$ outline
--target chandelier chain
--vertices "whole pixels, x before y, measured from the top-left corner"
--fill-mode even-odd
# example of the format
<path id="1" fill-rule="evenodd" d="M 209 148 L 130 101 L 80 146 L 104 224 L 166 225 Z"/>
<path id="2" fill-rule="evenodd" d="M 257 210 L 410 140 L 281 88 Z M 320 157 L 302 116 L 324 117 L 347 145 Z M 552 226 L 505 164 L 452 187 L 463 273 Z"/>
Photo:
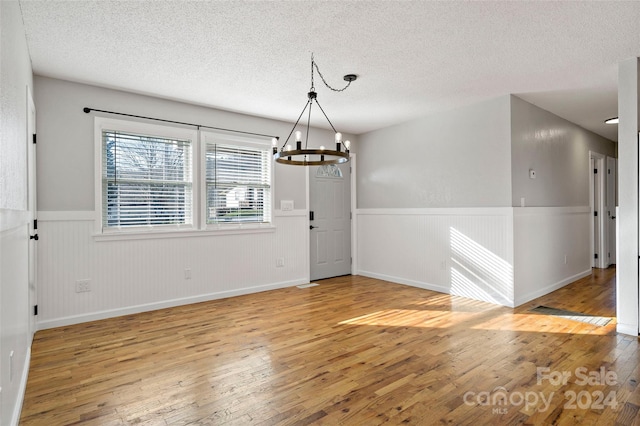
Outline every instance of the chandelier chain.
<path id="1" fill-rule="evenodd" d="M 313 71 L 314 66 L 318 74 L 321 78 L 326 87 L 335 92 L 341 92 L 345 90 L 350 86 L 351 82 L 352 81 L 348 81 L 345 87 L 341 88 L 342 89 L 337 89 L 328 84 L 321 72 L 317 64 L 313 59 L 313 56 L 312 58 L 312 72 L 311 85 L 312 89 L 314 88 Z"/>

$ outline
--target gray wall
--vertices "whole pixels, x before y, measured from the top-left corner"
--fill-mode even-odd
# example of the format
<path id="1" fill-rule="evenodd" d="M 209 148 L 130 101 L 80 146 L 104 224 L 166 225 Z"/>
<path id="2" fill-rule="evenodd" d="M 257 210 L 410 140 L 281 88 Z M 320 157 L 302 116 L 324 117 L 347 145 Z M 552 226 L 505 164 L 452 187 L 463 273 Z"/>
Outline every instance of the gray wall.
<path id="1" fill-rule="evenodd" d="M 37 128 L 38 134 L 38 208 L 43 211 L 94 211 L 94 116 L 101 113 L 85 114 L 82 109 L 87 107 L 212 126 L 243 131 L 280 136 L 282 141 L 289 135 L 292 124 L 136 94 L 44 77 L 35 76 L 35 99 L 38 112 Z M 306 209 L 305 174 L 307 168 L 275 164 L 275 180 L 274 207 L 279 208 L 281 199 L 294 200 L 296 209 Z M 329 146 L 335 140 L 332 131 L 314 129 L 313 134 L 323 138 L 326 143 L 317 143 Z M 352 151 L 356 151 L 357 137 L 345 134 L 353 143 Z"/>
<path id="2" fill-rule="evenodd" d="M 527 207 L 554 206 L 589 206 L 589 150 L 611 157 L 616 157 L 616 143 L 593 133 L 515 96 L 511 96 L 511 140 L 512 206 L 520 207 L 523 196 Z M 529 178 L 529 169 L 535 169 L 536 179 Z"/>
<path id="3" fill-rule="evenodd" d="M 361 135 L 359 139 L 357 182 L 357 208 L 416 208 L 439 207 L 505 207 L 511 205 L 511 154 L 510 149 L 509 96 L 504 96 L 489 101 L 433 115 Z"/>

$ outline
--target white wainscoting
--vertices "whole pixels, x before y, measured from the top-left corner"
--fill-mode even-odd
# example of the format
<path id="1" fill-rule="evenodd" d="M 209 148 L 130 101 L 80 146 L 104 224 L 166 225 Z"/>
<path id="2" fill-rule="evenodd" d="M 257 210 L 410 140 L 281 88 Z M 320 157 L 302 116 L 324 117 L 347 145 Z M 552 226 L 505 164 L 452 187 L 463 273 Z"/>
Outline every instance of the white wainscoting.
<path id="1" fill-rule="evenodd" d="M 431 208 L 426 209 L 359 209 L 357 213 L 358 239 L 357 246 L 359 274 L 390 281 L 513 307 L 514 296 L 513 267 L 512 208 Z"/>
<path id="2" fill-rule="evenodd" d="M 577 207 L 538 207 L 514 208 L 514 248 L 516 292 L 515 301 L 516 306 L 551 292 L 592 273 L 590 257 L 590 228 L 592 221 L 590 206 L 579 206 Z"/>
<path id="3" fill-rule="evenodd" d="M 0 360 L 0 387 L 2 391 L 0 395 L 0 402 L 4 408 L 4 421 L 0 419 L 0 423 L 17 425 L 22 405 L 30 361 L 31 332 L 29 326 L 31 311 L 29 304 L 28 244 L 29 240 L 29 224 L 30 216 L 29 211 L 0 209 Z"/>
<path id="4" fill-rule="evenodd" d="M 555 290 L 591 273 L 589 258 L 589 207 L 547 207 L 515 208 L 500 208 L 365 209 L 357 210 L 357 234 L 358 274 L 511 307 L 519 305 Z"/>
<path id="5" fill-rule="evenodd" d="M 95 229 L 93 212 L 39 212 L 38 327 L 42 329 L 150 310 L 296 285 L 309 282 L 308 251 L 305 237 L 308 232 L 307 210 L 298 210 L 280 215 L 277 210 L 274 219 L 275 231 L 271 232 L 157 239 L 97 241 L 93 237 Z M 89 280 L 90 292 L 76 292 L 77 280 Z M 277 258 L 284 258 L 285 267 L 276 267 Z M 185 278 L 185 269 L 190 269 L 191 279 Z"/>

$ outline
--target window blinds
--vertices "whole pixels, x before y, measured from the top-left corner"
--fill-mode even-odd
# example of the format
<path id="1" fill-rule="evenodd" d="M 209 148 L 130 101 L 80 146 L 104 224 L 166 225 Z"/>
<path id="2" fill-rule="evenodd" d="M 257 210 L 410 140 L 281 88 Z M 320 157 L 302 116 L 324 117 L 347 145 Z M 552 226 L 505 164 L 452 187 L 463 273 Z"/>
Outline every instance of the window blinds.
<path id="1" fill-rule="evenodd" d="M 102 164 L 103 228 L 118 227 L 169 225 L 189 225 L 193 223 L 192 207 L 193 203 L 192 185 L 193 181 L 192 166 L 192 142 L 188 140 L 180 140 L 103 130 L 102 135 Z"/>
<path id="2" fill-rule="evenodd" d="M 206 183 L 207 223 L 244 222 L 252 222 L 263 223 L 271 221 L 271 159 L 268 147 L 262 148 L 240 145 L 229 145 L 213 143 L 206 143 Z"/>

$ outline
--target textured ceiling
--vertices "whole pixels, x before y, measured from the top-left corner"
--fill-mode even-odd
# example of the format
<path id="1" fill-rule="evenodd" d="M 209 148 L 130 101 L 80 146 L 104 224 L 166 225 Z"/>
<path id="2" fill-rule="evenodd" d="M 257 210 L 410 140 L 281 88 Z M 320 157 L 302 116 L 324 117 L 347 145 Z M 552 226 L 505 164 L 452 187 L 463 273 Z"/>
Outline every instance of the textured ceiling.
<path id="1" fill-rule="evenodd" d="M 26 34 L 35 74 L 125 90 L 293 122 L 303 108 L 310 83 L 310 57 L 312 52 L 326 80 L 335 87 L 343 85 L 342 75 L 355 72 L 360 78 L 341 94 L 326 89 L 316 75 L 318 98 L 337 129 L 358 134 L 428 114 L 511 93 L 613 140 L 617 140 L 617 126 L 605 126 L 602 121 L 617 114 L 617 65 L 620 60 L 640 56 L 640 2 L 436 2 L 412 1 L 85 1 L 20 1 Z"/>

